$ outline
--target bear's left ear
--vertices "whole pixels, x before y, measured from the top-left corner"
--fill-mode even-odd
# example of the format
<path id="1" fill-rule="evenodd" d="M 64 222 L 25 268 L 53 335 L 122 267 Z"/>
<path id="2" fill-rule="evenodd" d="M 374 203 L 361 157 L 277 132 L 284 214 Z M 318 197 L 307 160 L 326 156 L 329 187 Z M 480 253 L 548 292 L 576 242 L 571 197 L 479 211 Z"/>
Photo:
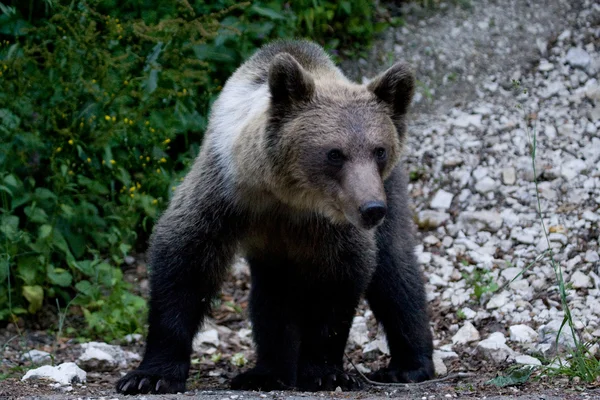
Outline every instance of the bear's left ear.
<path id="1" fill-rule="evenodd" d="M 302 101 L 309 100 L 313 95 L 315 88 L 315 84 L 313 79 L 310 75 L 298 62 L 291 54 L 283 52 L 276 55 L 270 65 L 268 79 L 269 88 L 271 93 L 272 99 L 275 104 L 288 104 L 295 101 Z"/>
<path id="2" fill-rule="evenodd" d="M 407 112 L 413 96 L 415 84 L 414 76 L 409 66 L 404 63 L 400 62 L 395 64 L 368 84 L 367 89 L 374 93 L 380 99 L 391 106 L 393 111 L 393 119 L 400 120 Z"/>

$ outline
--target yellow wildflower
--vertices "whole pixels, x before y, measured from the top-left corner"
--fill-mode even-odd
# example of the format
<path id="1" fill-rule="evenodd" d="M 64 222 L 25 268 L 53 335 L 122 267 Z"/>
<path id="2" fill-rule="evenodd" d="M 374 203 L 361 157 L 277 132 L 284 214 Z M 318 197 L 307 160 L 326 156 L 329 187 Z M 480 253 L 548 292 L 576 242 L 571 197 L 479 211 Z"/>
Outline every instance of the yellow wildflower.
<path id="1" fill-rule="evenodd" d="M 169 144 L 171 141 L 171 139 L 167 138 L 167 139 L 163 141 L 163 144 Z"/>
<path id="2" fill-rule="evenodd" d="M 71 138 L 68 142 L 69 145 L 73 145 L 74 143 L 74 142 Z"/>
<path id="3" fill-rule="evenodd" d="M 165 157 L 163 157 L 160 159 L 160 163 L 166 163 L 167 161 Z"/>
<path id="4" fill-rule="evenodd" d="M 57 147 L 56 150 L 57 154 L 58 153 L 62 151 L 62 148 L 61 147 Z"/>
<path id="5" fill-rule="evenodd" d="M 135 186 L 133 186 L 129 188 L 129 190 L 130 192 L 134 192 L 136 190 Z"/>
<path id="6" fill-rule="evenodd" d="M 159 202 L 158 201 L 157 199 L 153 199 L 152 204 L 155 205 Z"/>
<path id="7" fill-rule="evenodd" d="M 112 118 L 108 115 L 105 115 L 105 119 L 106 121 L 110 121 L 111 119 Z"/>
<path id="8" fill-rule="evenodd" d="M 114 165 L 116 164 L 116 161 L 113 159 L 111 159 L 110 162 L 113 166 Z"/>

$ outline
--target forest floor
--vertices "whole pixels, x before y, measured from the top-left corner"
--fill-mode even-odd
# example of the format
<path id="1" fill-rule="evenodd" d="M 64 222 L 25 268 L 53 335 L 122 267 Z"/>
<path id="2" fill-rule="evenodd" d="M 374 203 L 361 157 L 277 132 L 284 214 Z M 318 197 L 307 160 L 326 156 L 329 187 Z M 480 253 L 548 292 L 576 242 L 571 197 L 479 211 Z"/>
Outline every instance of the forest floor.
<path id="1" fill-rule="evenodd" d="M 249 285 L 247 266 L 238 262 L 224 288 L 221 300 L 196 342 L 187 393 L 156 398 L 258 399 L 327 398 L 369 399 L 382 398 L 439 399 L 443 398 L 532 399 L 600 398 L 600 381 L 588 383 L 569 374 L 556 375 L 539 373 L 520 386 L 498 387 L 486 382 L 517 364 L 550 364 L 560 355 L 565 363 L 574 340 L 563 332 L 556 347 L 556 333 L 564 317 L 554 268 L 546 257 L 549 247 L 562 270 L 578 339 L 590 344 L 590 352 L 600 355 L 597 343 L 600 336 L 600 242 L 600 86 L 596 77 L 600 75 L 600 3 L 590 0 L 481 0 L 452 2 L 435 10 L 405 9 L 406 25 L 386 30 L 365 59 L 343 63 L 342 68 L 353 78 L 364 81 L 389 66 L 391 61 L 402 59 L 415 65 L 418 86 L 409 134 L 406 164 L 411 176 L 410 186 L 420 241 L 417 252 L 426 275 L 436 350 L 436 371 L 441 378 L 464 372 L 473 375 L 420 385 L 392 385 L 351 392 L 302 393 L 286 392 L 256 393 L 229 391 L 227 382 L 254 359 L 246 313 Z M 143 339 L 135 338 L 120 344 L 120 362 L 109 367 L 77 362 L 84 349 L 76 341 L 58 337 L 52 332 L 10 326 L 0 331 L 0 343 L 4 343 L 0 368 L 0 398 L 123 398 L 113 390 L 116 380 L 135 365 L 143 350 Z M 383 333 L 364 302 L 357 312 L 346 352 L 362 371 L 376 370 L 388 361 Z M 43 381 L 20 381 L 26 371 L 47 361 L 32 362 L 21 355 L 34 348 L 51 354 L 53 363 L 76 362 L 87 371 L 87 382 L 60 386 Z M 146 266 L 142 255 L 125 270 L 126 278 L 147 296 Z M 537 136 L 536 175 L 531 167 L 529 139 L 534 131 Z M 545 229 L 536 212 L 537 203 L 539 193 Z"/>

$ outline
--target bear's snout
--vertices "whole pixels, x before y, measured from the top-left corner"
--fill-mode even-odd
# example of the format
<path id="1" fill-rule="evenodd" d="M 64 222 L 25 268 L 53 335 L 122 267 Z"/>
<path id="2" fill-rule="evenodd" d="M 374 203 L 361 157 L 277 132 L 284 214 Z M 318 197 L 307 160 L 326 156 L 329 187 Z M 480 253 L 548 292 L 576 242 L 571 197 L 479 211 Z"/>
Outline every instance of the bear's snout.
<path id="1" fill-rule="evenodd" d="M 373 227 L 380 223 L 384 217 L 387 211 L 386 204 L 382 201 L 369 201 L 359 206 L 359 212 L 361 216 L 364 226 L 368 229 Z"/>

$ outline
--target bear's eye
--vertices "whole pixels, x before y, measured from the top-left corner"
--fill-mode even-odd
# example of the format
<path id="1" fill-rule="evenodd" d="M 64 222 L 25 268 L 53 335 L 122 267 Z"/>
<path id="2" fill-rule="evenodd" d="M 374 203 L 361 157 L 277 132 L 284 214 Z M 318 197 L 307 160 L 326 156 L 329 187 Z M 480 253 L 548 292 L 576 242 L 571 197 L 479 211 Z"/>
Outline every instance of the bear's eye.
<path id="1" fill-rule="evenodd" d="M 335 165 L 339 165 L 343 162 L 344 158 L 344 157 L 341 151 L 337 149 L 332 149 L 334 150 L 330 150 L 327 154 L 328 161 Z"/>
<path id="2" fill-rule="evenodd" d="M 375 155 L 378 160 L 381 161 L 385 160 L 387 156 L 387 153 L 385 149 L 383 148 L 377 148 L 375 151 Z"/>

